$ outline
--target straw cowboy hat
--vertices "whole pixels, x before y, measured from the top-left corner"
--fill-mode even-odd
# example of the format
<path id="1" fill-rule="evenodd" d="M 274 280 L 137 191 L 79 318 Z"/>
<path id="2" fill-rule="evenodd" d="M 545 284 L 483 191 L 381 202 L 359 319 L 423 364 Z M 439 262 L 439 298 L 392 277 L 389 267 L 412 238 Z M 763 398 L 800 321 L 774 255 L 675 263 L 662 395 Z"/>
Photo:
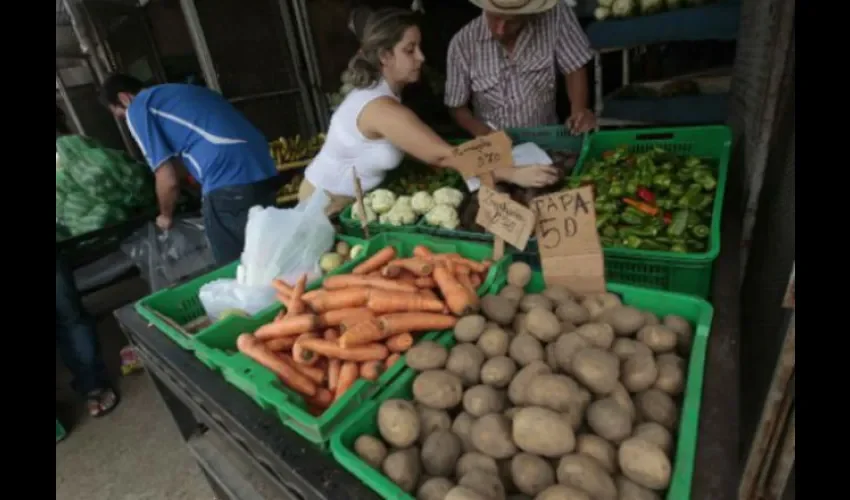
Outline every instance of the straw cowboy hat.
<path id="1" fill-rule="evenodd" d="M 470 0 L 470 2 L 486 11 L 501 14 L 516 15 L 535 14 L 544 12 L 549 10 L 556 6 L 561 0 Z"/>

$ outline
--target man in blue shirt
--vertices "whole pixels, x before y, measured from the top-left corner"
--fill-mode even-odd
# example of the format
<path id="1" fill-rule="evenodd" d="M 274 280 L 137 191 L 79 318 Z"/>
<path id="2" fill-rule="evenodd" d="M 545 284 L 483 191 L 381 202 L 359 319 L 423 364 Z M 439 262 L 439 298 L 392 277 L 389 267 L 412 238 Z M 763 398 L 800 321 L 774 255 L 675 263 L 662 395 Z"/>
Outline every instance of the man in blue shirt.
<path id="1" fill-rule="evenodd" d="M 217 264 L 222 265 L 238 259 L 243 251 L 248 211 L 254 205 L 271 206 L 275 203 L 277 171 L 265 136 L 221 95 L 207 88 L 188 84 L 161 84 L 145 88 L 141 81 L 127 75 L 115 74 L 105 80 L 101 90 L 101 98 L 115 116 L 126 119 L 128 128 L 155 174 L 157 195 L 160 208 L 157 224 L 163 230 L 171 227 L 175 205 L 179 194 L 179 182 L 172 160 L 179 156 L 187 168 L 201 184 L 203 197 L 202 210 L 206 232 Z"/>

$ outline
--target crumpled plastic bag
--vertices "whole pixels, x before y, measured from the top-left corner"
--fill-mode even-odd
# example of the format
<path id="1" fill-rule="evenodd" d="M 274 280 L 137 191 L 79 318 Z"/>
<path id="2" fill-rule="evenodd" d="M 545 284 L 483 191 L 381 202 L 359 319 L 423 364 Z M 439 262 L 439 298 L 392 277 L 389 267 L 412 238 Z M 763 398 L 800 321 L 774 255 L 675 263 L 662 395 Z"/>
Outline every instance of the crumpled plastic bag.
<path id="1" fill-rule="evenodd" d="M 271 285 L 264 285 L 255 286 L 243 284 L 234 279 L 218 279 L 203 285 L 199 291 L 199 298 L 208 317 L 213 321 L 218 321 L 224 312 L 237 310 L 253 316 L 276 302 L 276 291 Z"/>
<path id="2" fill-rule="evenodd" d="M 170 230 L 162 231 L 152 221 L 134 233 L 121 244 L 121 249 L 140 268 L 142 278 L 146 280 L 152 291 L 158 291 L 206 269 L 212 269 L 215 265 L 210 246 L 205 234 L 202 219 L 189 217 L 175 219 Z"/>

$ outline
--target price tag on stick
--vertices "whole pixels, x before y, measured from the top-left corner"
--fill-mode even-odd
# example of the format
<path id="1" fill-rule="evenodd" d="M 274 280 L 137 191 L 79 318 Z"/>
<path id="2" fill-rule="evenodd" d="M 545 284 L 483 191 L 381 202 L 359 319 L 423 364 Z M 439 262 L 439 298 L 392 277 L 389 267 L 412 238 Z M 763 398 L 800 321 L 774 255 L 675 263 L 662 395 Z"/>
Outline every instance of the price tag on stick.
<path id="1" fill-rule="evenodd" d="M 512 200 L 508 195 L 500 193 L 486 186 L 482 185 L 478 192 L 479 208 L 475 222 L 497 237 L 501 238 L 508 243 L 520 250 L 524 250 L 531 235 L 534 230 L 536 218 L 534 212 L 522 205 Z"/>
<path id="2" fill-rule="evenodd" d="M 587 186 L 576 189 L 542 196 L 532 200 L 532 207 L 537 217 L 536 232 L 544 278 L 547 284 L 560 284 L 580 294 L 602 293 L 606 291 L 603 254 L 596 226 L 596 218 L 592 188 Z"/>
<path id="3" fill-rule="evenodd" d="M 494 170 L 506 167 L 513 167 L 512 141 L 504 131 L 499 131 L 471 140 L 454 148 L 454 165 L 466 179 L 473 177 L 482 177 L 482 184 L 484 180 L 484 174 L 488 174 Z"/>
<path id="4" fill-rule="evenodd" d="M 353 178 L 355 193 L 355 198 L 356 208 L 359 209 L 361 215 L 360 220 L 361 228 L 366 239 L 369 239 L 370 237 L 366 215 L 365 206 L 363 199 L 364 197 L 360 180 L 355 167 L 352 167 Z"/>

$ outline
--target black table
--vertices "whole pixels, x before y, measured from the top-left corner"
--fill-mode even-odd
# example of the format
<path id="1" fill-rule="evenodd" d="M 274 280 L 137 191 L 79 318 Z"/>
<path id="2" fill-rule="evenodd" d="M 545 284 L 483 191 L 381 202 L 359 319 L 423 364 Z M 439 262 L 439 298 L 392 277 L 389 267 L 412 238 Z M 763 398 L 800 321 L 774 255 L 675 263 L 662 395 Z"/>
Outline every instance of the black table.
<path id="1" fill-rule="evenodd" d="M 132 304 L 114 311 L 118 322 L 133 343 L 186 441 L 219 498 L 258 499 L 264 498 L 245 476 L 253 474 L 262 478 L 271 491 L 264 497 L 278 498 L 343 500 L 347 499 L 368 500 L 380 498 L 337 464 L 330 455 L 324 453 L 281 424 L 274 415 L 264 412 L 249 398 L 172 341 L 136 313 Z M 691 495 L 692 500 L 727 500 L 735 497 L 740 473 L 738 422 L 739 361 L 738 357 L 739 321 L 739 287 L 740 211 L 736 209 L 738 197 L 730 184 L 724 216 L 723 247 L 715 265 L 714 287 L 712 297 L 715 313 L 706 360 L 697 452 Z"/>

